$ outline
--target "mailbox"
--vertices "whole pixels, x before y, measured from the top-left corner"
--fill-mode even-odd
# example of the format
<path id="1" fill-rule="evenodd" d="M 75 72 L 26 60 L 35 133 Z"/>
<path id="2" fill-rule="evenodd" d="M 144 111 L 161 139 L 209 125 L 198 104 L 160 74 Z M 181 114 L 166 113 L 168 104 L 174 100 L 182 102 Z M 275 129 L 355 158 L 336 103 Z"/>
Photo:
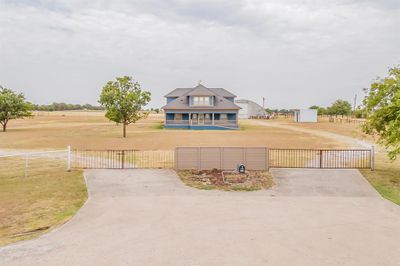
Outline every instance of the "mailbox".
<path id="1" fill-rule="evenodd" d="M 238 164 L 237 167 L 237 171 L 240 173 L 245 173 L 246 172 L 245 165 L 243 164 Z"/>

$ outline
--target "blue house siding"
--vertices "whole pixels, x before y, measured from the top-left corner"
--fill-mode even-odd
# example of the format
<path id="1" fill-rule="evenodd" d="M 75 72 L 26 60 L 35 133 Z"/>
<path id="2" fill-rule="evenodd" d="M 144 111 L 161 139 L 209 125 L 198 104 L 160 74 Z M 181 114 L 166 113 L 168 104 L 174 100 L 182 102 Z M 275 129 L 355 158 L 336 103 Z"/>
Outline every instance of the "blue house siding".
<path id="1" fill-rule="evenodd" d="M 236 114 L 234 113 L 228 113 L 227 116 L 228 120 L 236 120 Z"/>
<path id="2" fill-rule="evenodd" d="M 164 128 L 169 129 L 182 129 L 201 130 L 235 130 L 239 129 L 239 128 L 219 126 L 205 125 L 166 125 L 165 124 Z"/>
<path id="3" fill-rule="evenodd" d="M 164 114 L 166 115 L 166 120 L 174 120 L 175 118 L 175 113 L 168 113 Z M 182 113 L 182 120 L 187 120 L 185 121 L 189 120 L 189 114 L 187 113 Z"/>
<path id="4" fill-rule="evenodd" d="M 172 113 L 166 113 L 166 120 L 174 120 L 175 115 Z"/>
<path id="5" fill-rule="evenodd" d="M 208 122 L 209 123 L 201 124 L 190 122 L 190 114 L 177 111 L 170 111 L 165 114 L 166 119 L 165 128 L 168 129 L 182 129 L 205 130 L 221 130 L 238 129 L 238 125 L 232 125 L 232 122 L 236 122 L 237 113 L 228 112 L 214 113 L 215 125 L 211 124 L 209 119 Z M 202 111 L 200 112 L 193 112 L 193 114 L 205 113 L 210 115 L 211 120 L 213 111 Z M 221 120 L 221 113 L 225 114 L 226 116 L 225 120 L 222 121 Z M 176 114 L 180 114 L 182 119 L 176 121 Z M 196 121 L 195 119 L 191 121 Z M 225 122 L 230 124 L 225 124 Z"/>

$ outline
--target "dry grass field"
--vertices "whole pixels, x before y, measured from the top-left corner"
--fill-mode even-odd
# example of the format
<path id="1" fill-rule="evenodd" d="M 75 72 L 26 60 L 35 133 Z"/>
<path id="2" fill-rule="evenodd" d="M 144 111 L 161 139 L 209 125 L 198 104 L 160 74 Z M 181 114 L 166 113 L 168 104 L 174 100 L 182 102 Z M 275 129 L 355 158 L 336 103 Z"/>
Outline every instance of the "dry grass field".
<path id="1" fill-rule="evenodd" d="M 128 126 L 126 139 L 122 138 L 122 127 L 107 120 L 101 112 L 45 112 L 28 119 L 11 121 L 7 133 L 0 133 L 0 149 L 47 149 L 64 148 L 71 144 L 73 148 L 86 149 L 149 149 L 166 150 L 173 149 L 177 146 L 256 146 L 306 148 L 327 148 L 342 147 L 342 144 L 331 139 L 318 137 L 309 134 L 294 132 L 282 129 L 268 128 L 253 125 L 247 122 L 241 122 L 241 129 L 229 131 L 198 131 L 163 129 L 162 115 L 150 115 L 148 118 Z"/>
<path id="2" fill-rule="evenodd" d="M 6 244 L 35 237 L 46 232 L 67 221 L 76 213 L 86 200 L 87 193 L 82 171 L 66 172 L 65 162 L 60 162 L 59 160 L 37 159 L 34 166 L 29 168 L 29 172 L 26 177 L 20 167 L 12 167 L 16 165 L 23 165 L 25 160 L 16 158 L 0 158 L 0 195 L 0 246 Z"/>
<path id="3" fill-rule="evenodd" d="M 333 123 L 324 118 L 322 119 L 319 118 L 318 123 L 295 123 L 292 119 L 288 119 L 280 120 L 281 123 L 288 125 L 309 129 L 321 130 L 339 134 L 346 136 L 355 138 L 366 141 L 373 142 L 376 140 L 373 137 L 362 132 L 361 128 L 362 122 L 356 123 L 352 122 L 350 123 L 345 121 L 344 119 L 342 123 Z"/>

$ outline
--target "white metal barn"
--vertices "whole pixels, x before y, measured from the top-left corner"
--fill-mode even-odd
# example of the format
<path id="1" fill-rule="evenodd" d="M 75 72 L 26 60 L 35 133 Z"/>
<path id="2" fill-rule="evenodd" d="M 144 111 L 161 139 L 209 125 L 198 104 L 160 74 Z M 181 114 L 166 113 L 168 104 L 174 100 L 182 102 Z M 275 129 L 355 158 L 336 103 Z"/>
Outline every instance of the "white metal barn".
<path id="1" fill-rule="evenodd" d="M 302 109 L 300 110 L 296 110 L 294 114 L 294 121 L 297 122 L 317 122 L 318 120 L 317 110 L 313 109 Z"/>
<path id="2" fill-rule="evenodd" d="M 266 116 L 266 113 L 262 106 L 250 100 L 240 99 L 241 100 L 237 100 L 236 99 L 235 104 L 242 108 L 239 111 L 239 118 L 242 119 L 247 119 L 253 117 L 262 116 L 262 117 Z"/>

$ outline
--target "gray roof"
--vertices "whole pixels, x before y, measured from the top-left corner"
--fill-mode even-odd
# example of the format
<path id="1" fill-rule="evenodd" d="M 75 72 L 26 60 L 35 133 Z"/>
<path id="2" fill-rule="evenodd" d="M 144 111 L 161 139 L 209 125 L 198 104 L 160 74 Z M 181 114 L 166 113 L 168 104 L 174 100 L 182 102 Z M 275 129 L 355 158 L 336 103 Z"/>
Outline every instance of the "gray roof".
<path id="1" fill-rule="evenodd" d="M 169 110 L 232 110 L 237 110 L 241 108 L 223 97 L 236 97 L 236 96 L 222 88 L 207 88 L 200 84 L 194 88 L 179 88 L 166 95 L 165 97 L 176 97 L 178 98 L 170 102 L 166 105 L 162 107 L 162 109 Z M 214 106 L 189 106 L 188 96 L 195 96 L 193 95 L 202 96 L 214 96 Z"/>
<path id="2" fill-rule="evenodd" d="M 204 88 L 214 93 L 213 95 L 217 94 L 223 97 L 235 97 L 237 96 L 233 94 L 225 89 L 221 88 L 207 88 L 204 86 L 200 84 L 194 88 L 177 88 L 172 91 L 163 97 L 179 97 L 196 89 L 202 89 Z M 208 96 L 206 95 L 200 95 L 203 96 Z"/>
<path id="3" fill-rule="evenodd" d="M 189 96 L 214 96 L 217 94 L 204 86 L 200 84 L 186 94 Z"/>

